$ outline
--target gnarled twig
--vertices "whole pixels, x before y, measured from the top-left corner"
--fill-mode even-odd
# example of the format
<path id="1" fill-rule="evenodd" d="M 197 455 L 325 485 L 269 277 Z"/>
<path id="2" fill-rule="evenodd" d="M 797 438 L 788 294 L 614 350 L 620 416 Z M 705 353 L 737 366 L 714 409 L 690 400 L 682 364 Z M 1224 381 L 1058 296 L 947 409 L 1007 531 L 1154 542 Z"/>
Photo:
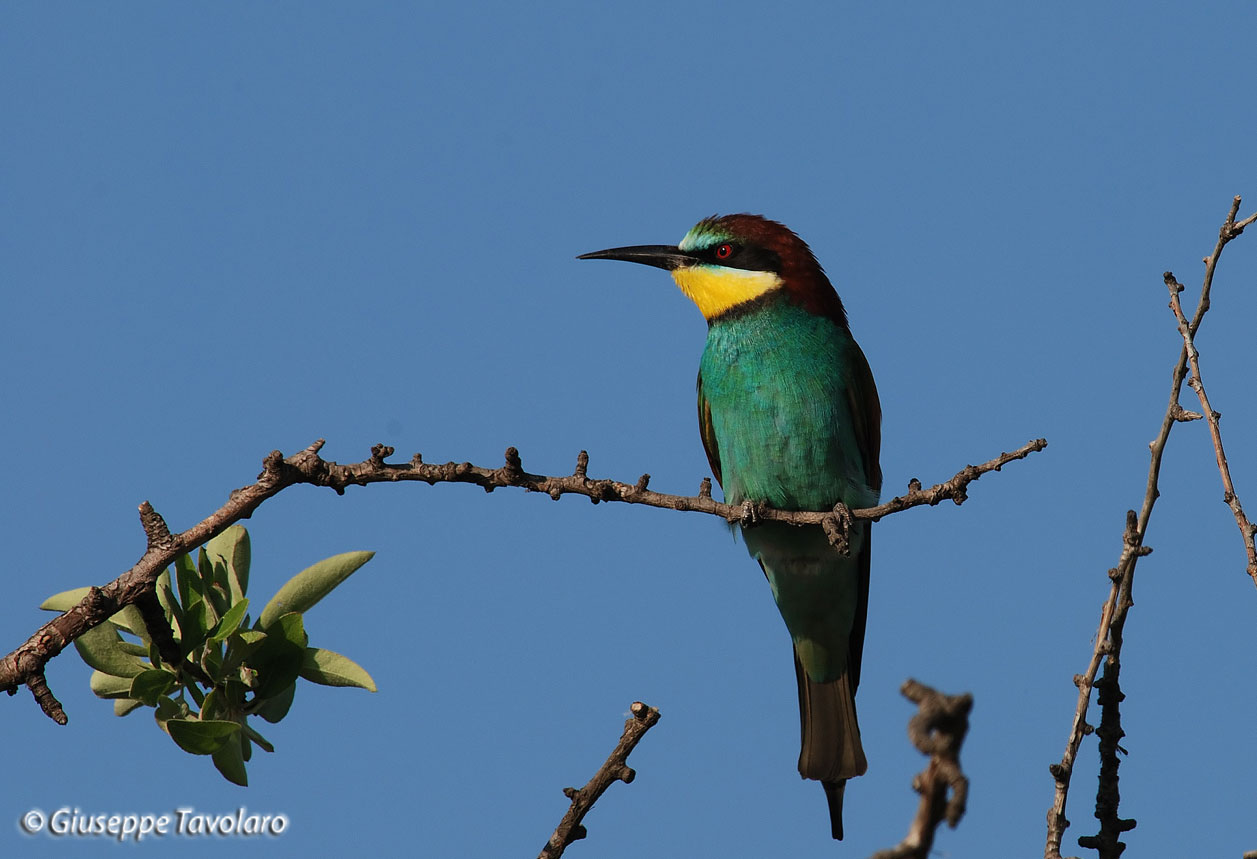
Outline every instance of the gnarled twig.
<path id="1" fill-rule="evenodd" d="M 930 758 L 927 768 L 914 778 L 913 787 L 920 795 L 918 810 L 903 841 L 895 847 L 875 853 L 871 859 L 925 859 L 930 854 L 937 826 L 945 820 L 951 828 L 955 828 L 965 813 L 969 781 L 960 768 L 959 753 L 968 729 L 968 717 L 973 705 L 972 694 L 947 696 L 910 678 L 901 686 L 901 694 L 918 704 L 919 709 L 909 722 L 908 734 L 916 748 Z"/>
<path id="2" fill-rule="evenodd" d="M 600 796 L 617 780 L 630 784 L 635 777 L 635 771 L 627 765 L 627 758 L 644 735 L 660 718 L 660 711 L 641 702 L 634 702 L 630 708 L 631 716 L 626 722 L 621 738 L 608 758 L 583 788 L 565 788 L 564 793 L 571 801 L 569 808 L 539 855 L 539 859 L 558 859 L 570 843 L 586 837 L 586 831 L 581 822 Z"/>

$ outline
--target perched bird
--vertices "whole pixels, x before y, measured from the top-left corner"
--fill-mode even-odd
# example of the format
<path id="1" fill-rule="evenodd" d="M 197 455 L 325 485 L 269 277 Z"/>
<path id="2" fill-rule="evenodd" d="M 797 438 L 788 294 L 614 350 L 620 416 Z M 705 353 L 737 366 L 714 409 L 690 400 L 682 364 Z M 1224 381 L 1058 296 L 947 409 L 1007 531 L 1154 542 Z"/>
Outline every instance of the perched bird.
<path id="1" fill-rule="evenodd" d="M 852 508 L 876 505 L 882 481 L 879 460 L 881 410 L 870 367 L 849 329 L 843 304 L 808 246 L 786 226 L 756 215 L 738 214 L 700 220 L 676 246 L 656 245 L 621 247 L 585 254 L 578 258 L 623 260 L 664 268 L 708 320 L 708 334 L 698 376 L 698 420 L 709 463 L 730 504 L 763 503 L 781 510 L 827 511 L 840 502 Z M 831 546 L 821 528 L 762 522 L 743 529 L 745 543 L 765 574 L 793 642 L 801 721 L 800 775 L 823 783 L 828 802 L 833 838 L 842 839 L 842 803 L 846 780 L 867 771 L 854 705 L 866 625 L 870 566 L 870 524 L 859 520 L 851 525 L 848 556 Z"/>

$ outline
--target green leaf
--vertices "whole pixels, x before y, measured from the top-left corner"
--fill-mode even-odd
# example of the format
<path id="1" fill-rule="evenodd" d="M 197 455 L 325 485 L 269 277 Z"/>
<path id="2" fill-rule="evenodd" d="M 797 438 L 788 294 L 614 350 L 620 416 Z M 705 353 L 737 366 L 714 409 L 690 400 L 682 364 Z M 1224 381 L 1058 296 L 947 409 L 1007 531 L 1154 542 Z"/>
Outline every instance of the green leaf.
<path id="1" fill-rule="evenodd" d="M 154 649 L 149 646 L 134 643 L 121 639 L 119 646 L 120 650 L 124 653 L 138 657 L 142 659 L 151 661 L 151 656 Z"/>
<path id="2" fill-rule="evenodd" d="M 158 699 L 154 715 L 159 727 L 168 733 L 167 722 L 171 719 L 187 719 L 190 712 L 185 702 L 181 700 L 177 701 L 167 696 L 163 696 Z"/>
<path id="3" fill-rule="evenodd" d="M 238 677 L 227 677 L 222 682 L 222 687 L 227 702 L 234 714 L 242 714 L 246 705 L 246 696 L 250 689 Z"/>
<path id="4" fill-rule="evenodd" d="M 220 674 L 225 677 L 238 674 L 241 664 L 252 648 L 241 639 L 239 629 L 228 633 L 225 639 L 224 655 L 220 667 Z"/>
<path id="5" fill-rule="evenodd" d="M 207 646 L 201 653 L 199 663 L 202 668 L 216 684 L 221 682 L 223 678 L 222 665 L 223 654 L 221 646 Z"/>
<path id="6" fill-rule="evenodd" d="M 241 724 L 245 736 L 265 751 L 269 753 L 274 753 L 274 746 L 264 737 L 247 723 Z"/>
<path id="7" fill-rule="evenodd" d="M 214 568 L 214 564 L 206 550 L 205 546 L 201 546 L 198 551 L 197 560 L 197 570 L 204 590 L 208 590 L 217 579 Z M 225 572 L 222 579 L 225 585 Z"/>
<path id="8" fill-rule="evenodd" d="M 208 639 L 214 643 L 221 642 L 237 630 L 242 619 L 248 608 L 248 598 L 242 598 L 224 614 Z"/>
<path id="9" fill-rule="evenodd" d="M 176 640 L 180 640 L 182 636 L 183 618 L 183 610 L 175 597 L 171 586 L 169 569 L 160 574 L 156 583 L 156 592 L 159 602 L 165 611 L 172 628 Z"/>
<path id="10" fill-rule="evenodd" d="M 89 684 L 93 693 L 102 698 L 126 698 L 130 696 L 131 679 L 108 674 L 97 670 L 92 673 Z"/>
<path id="11" fill-rule="evenodd" d="M 195 596 L 185 611 L 184 616 L 184 634 L 180 644 L 184 655 L 189 655 L 203 645 L 209 628 L 206 604 L 200 596 Z"/>
<path id="12" fill-rule="evenodd" d="M 303 614 L 296 612 L 290 612 L 279 617 L 278 622 L 271 625 L 268 630 L 268 638 L 273 639 L 277 631 L 288 642 L 304 650 L 308 642 L 308 637 L 304 630 L 304 623 Z"/>
<path id="13" fill-rule="evenodd" d="M 171 575 L 170 568 L 166 567 L 158 576 L 155 582 L 155 588 L 160 602 L 165 610 L 169 612 L 171 609 L 171 605 L 167 604 L 166 597 L 161 591 L 171 588 Z"/>
<path id="14" fill-rule="evenodd" d="M 271 724 L 280 722 L 288 713 L 294 700 L 296 688 L 295 681 L 274 696 L 264 700 L 255 709 L 256 714 Z"/>
<path id="15" fill-rule="evenodd" d="M 296 680 L 303 664 L 305 647 L 307 639 L 303 628 L 302 615 L 294 612 L 283 615 L 271 626 L 264 640 L 260 642 L 246 660 L 247 665 L 258 672 L 257 698 L 264 699 L 274 696 Z"/>
<path id="16" fill-rule="evenodd" d="M 240 739 L 226 742 L 218 749 L 212 753 L 212 761 L 222 776 L 232 783 L 245 787 L 249 786 L 243 753 L 242 743 L 247 744 L 247 740 Z"/>
<path id="17" fill-rule="evenodd" d="M 204 547 L 213 560 L 221 558 L 224 563 L 228 590 L 232 603 L 238 603 L 247 591 L 251 558 L 251 550 L 249 536 L 245 528 L 239 525 L 233 525 L 221 534 L 209 541 Z"/>
<path id="18" fill-rule="evenodd" d="M 255 644 L 265 639 L 266 634 L 257 630 L 237 629 L 229 634 L 226 639 L 227 651 L 222 666 L 224 673 L 236 672 L 238 668 L 243 672 L 248 671 L 255 675 L 257 673 L 240 664 L 256 649 Z"/>
<path id="19" fill-rule="evenodd" d="M 184 750 L 192 754 L 205 755 L 214 753 L 230 741 L 236 741 L 240 726 L 236 721 L 216 720 L 182 719 L 170 718 L 166 723 L 168 732 L 173 740 Z M 239 749 L 238 741 L 233 743 Z"/>
<path id="20" fill-rule="evenodd" d="M 85 598 L 90 591 L 90 587 L 83 587 L 61 592 L 46 599 L 39 607 L 40 609 L 58 612 L 64 612 L 75 606 Z"/>
<path id="21" fill-rule="evenodd" d="M 203 545 L 198 552 L 198 571 L 200 575 L 207 606 L 213 610 L 211 624 L 229 609 L 231 604 L 225 562 L 221 557 L 211 555 Z"/>
<path id="22" fill-rule="evenodd" d="M 127 605 L 113 615 L 110 619 L 114 624 L 140 638 L 146 645 L 152 642 L 147 627 L 139 610 L 135 605 Z"/>
<path id="23" fill-rule="evenodd" d="M 132 677 L 153 666 L 133 655 L 126 652 L 122 647 L 124 643 L 115 626 L 110 622 L 106 621 L 84 633 L 75 640 L 75 646 L 82 659 L 91 667 L 101 672 L 119 677 Z"/>
<path id="24" fill-rule="evenodd" d="M 206 616 L 205 623 L 206 637 L 216 625 L 223 614 L 230 606 L 225 605 L 225 596 L 220 595 L 216 589 L 210 587 L 205 603 L 205 612 Z M 223 606 L 224 611 L 220 612 L 218 609 L 219 604 Z"/>
<path id="25" fill-rule="evenodd" d="M 229 611 L 232 606 L 226 584 L 215 581 L 207 589 L 207 593 L 208 603 L 213 609 L 215 619 L 219 619 Z"/>
<path id="26" fill-rule="evenodd" d="M 177 685 L 178 681 L 177 677 L 169 671 L 162 669 L 149 669 L 138 674 L 132 679 L 130 697 L 148 706 L 155 707 L 160 697 L 165 695 Z"/>
<path id="27" fill-rule="evenodd" d="M 203 597 L 204 590 L 199 573 L 190 555 L 184 554 L 175 559 L 175 566 L 179 600 L 185 611 L 197 597 Z"/>
<path id="28" fill-rule="evenodd" d="M 318 562 L 299 573 L 282 586 L 266 605 L 257 623 L 258 628 L 267 629 L 283 615 L 292 612 L 302 613 L 310 609 L 342 582 L 373 557 L 374 552 L 358 551 L 336 555 Z"/>
<path id="29" fill-rule="evenodd" d="M 206 694 L 202 703 L 200 716 L 202 720 L 215 720 L 229 715 L 229 709 L 220 688 L 215 687 Z"/>
<path id="30" fill-rule="evenodd" d="M 344 687 L 348 686 L 363 688 L 371 692 L 377 692 L 376 685 L 370 675 L 359 665 L 343 655 L 322 648 L 307 647 L 299 676 L 309 681 L 323 685 Z"/>
<path id="31" fill-rule="evenodd" d="M 128 714 L 143 705 L 142 701 L 125 698 L 116 698 L 113 703 L 114 711 L 115 715 L 120 717 Z"/>

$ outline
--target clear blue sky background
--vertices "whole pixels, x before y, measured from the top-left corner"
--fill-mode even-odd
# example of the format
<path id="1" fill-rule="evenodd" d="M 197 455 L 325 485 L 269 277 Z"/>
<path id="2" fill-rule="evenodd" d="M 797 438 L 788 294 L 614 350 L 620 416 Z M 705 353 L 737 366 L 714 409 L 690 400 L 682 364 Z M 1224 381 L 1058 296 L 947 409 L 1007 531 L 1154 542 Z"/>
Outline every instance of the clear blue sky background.
<path id="1" fill-rule="evenodd" d="M 904 735 L 912 708 L 897 692 L 907 676 L 977 699 L 963 761 L 973 784 L 968 817 L 936 844 L 942 856 L 1040 855 L 1052 790 L 1047 764 L 1059 760 L 1128 507 L 1137 506 L 1179 345 L 1160 275 L 1169 268 L 1194 287 L 1233 194 L 1257 204 L 1251 64 L 1257 13 L 1251 3 L 1145 4 L 1136 9 L 1010 4 L 541 4 L 304 4 L 6 4 L 0 15 L 0 248 L 4 285 L 0 333 L 6 592 L 0 610 L 5 653 L 49 618 L 35 608 L 51 592 L 114 579 L 144 550 L 135 505 L 149 498 L 176 529 L 194 524 L 256 475 L 263 455 L 326 438 L 329 459 L 360 461 L 376 441 L 428 458 L 494 464 L 515 444 L 528 470 L 565 474 L 588 448 L 592 473 L 692 494 L 708 471 L 695 426 L 693 384 L 705 323 L 662 271 L 573 260 L 577 253 L 620 244 L 672 242 L 710 212 L 758 211 L 788 223 L 809 241 L 837 285 L 881 389 L 888 494 L 1046 435 L 1048 451 L 973 486 L 968 504 L 911 511 L 878 524 L 860 717 L 871 769 L 848 789 L 846 843 L 830 843 L 821 789 L 798 779 L 796 702 L 788 639 L 758 569 L 718 521 L 694 515 L 446 485 L 286 491 L 252 518 L 255 598 L 326 554 L 372 548 L 377 558 L 306 618 L 313 642 L 353 656 L 378 680 L 379 694 L 305 686 L 242 790 L 172 745 L 142 712 L 120 720 L 87 690 L 88 668 L 68 653 L 48 673 L 72 720 L 58 728 L 23 694 L 0 703 L 7 771 L 0 798 L 0 853 L 40 856 L 70 849 L 17 831 L 22 811 L 73 805 L 86 813 L 251 810 L 289 815 L 289 833 L 263 847 L 277 855 L 368 853 L 487 857 L 535 855 L 567 805 L 560 788 L 585 782 L 613 745 L 633 699 L 659 706 L 664 718 L 633 756 L 637 782 L 611 788 L 570 857 L 865 855 L 902 837 L 916 800 L 909 782 L 923 762 Z M 1138 819 L 1131 854 L 1236 856 L 1257 846 L 1252 826 L 1257 599 L 1201 423 L 1175 430 L 1126 636 L 1123 813 Z M 1229 248 L 1199 344 L 1242 496 L 1257 510 L 1252 321 L 1257 313 L 1257 235 Z M 1076 775 L 1067 845 L 1093 829 L 1096 756 L 1089 743 Z M 175 844 L 192 855 L 224 849 L 210 840 Z"/>

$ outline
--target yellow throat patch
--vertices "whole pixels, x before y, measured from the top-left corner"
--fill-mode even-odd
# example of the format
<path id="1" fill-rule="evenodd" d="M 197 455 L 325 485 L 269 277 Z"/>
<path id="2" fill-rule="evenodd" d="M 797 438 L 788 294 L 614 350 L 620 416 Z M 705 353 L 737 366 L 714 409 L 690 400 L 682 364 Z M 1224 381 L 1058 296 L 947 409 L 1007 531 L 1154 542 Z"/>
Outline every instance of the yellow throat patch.
<path id="1" fill-rule="evenodd" d="M 678 287 L 695 303 L 706 319 L 711 320 L 735 306 L 752 300 L 782 286 L 783 282 L 778 274 L 768 271 L 749 270 L 702 264 L 697 264 L 671 270 L 671 274 Z"/>

